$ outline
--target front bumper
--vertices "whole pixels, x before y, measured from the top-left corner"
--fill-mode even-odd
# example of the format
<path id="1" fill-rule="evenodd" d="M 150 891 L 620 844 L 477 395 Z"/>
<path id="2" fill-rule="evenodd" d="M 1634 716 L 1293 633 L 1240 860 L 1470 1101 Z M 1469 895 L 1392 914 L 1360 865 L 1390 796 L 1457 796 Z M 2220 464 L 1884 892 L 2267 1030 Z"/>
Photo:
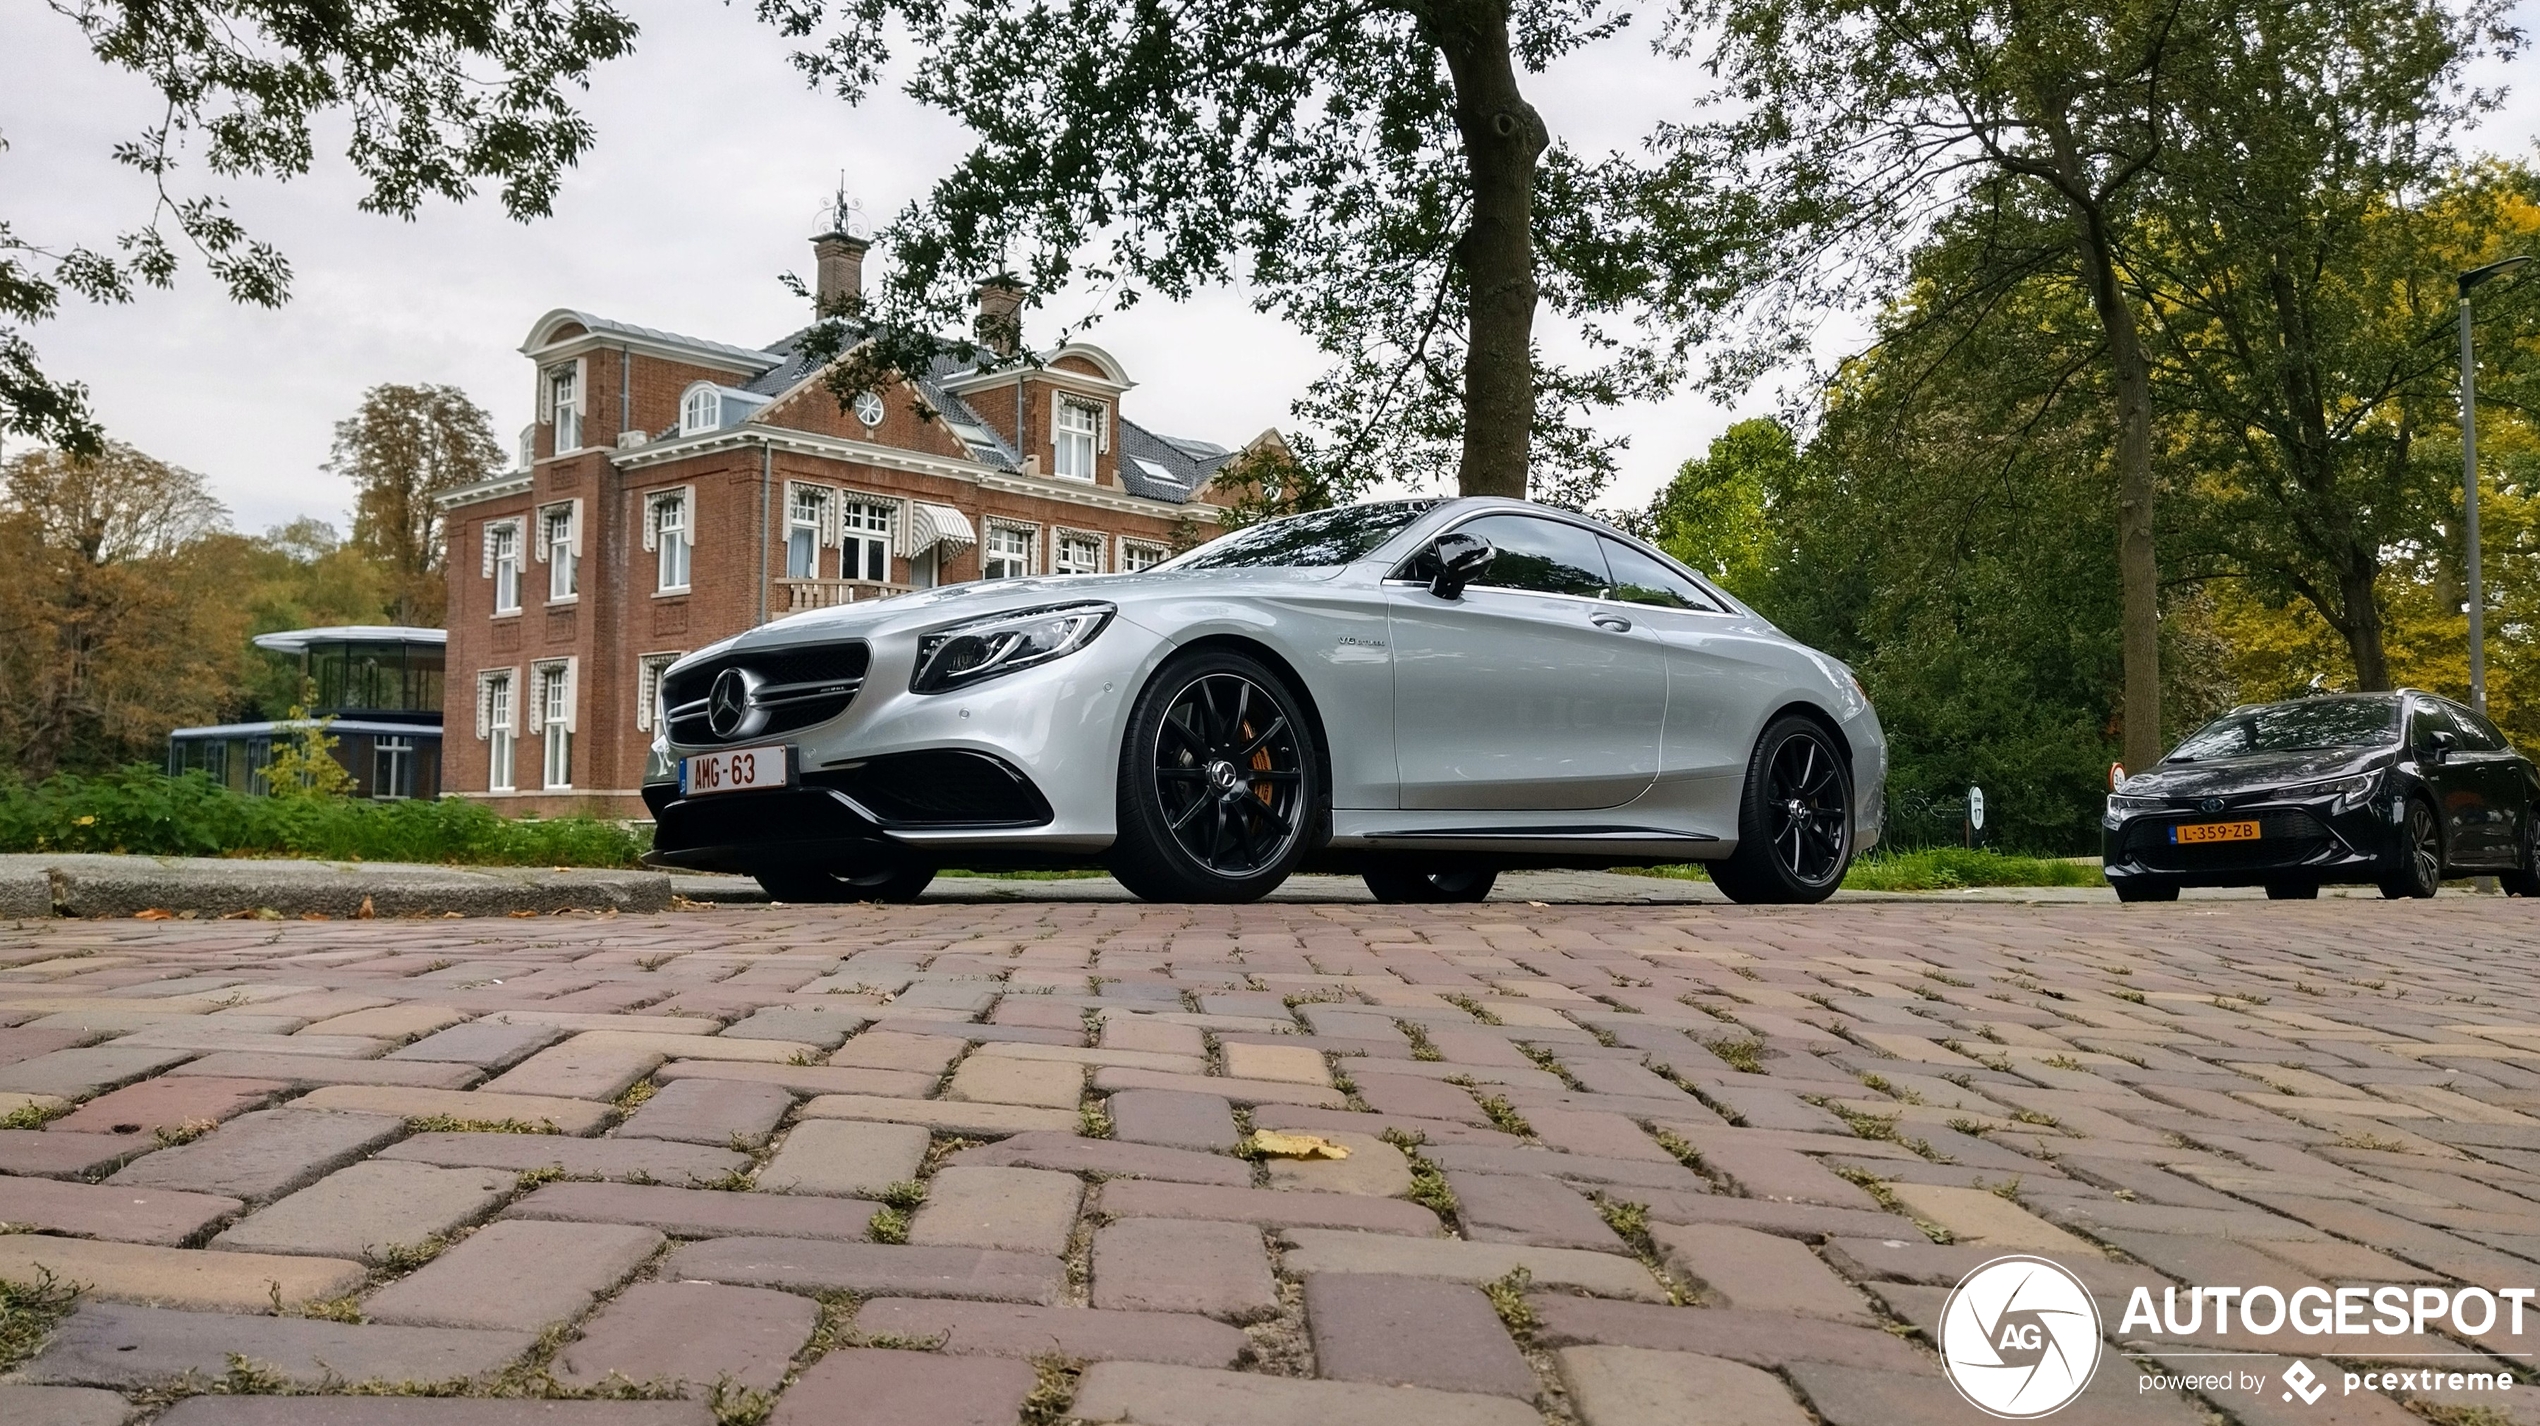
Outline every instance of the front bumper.
<path id="1" fill-rule="evenodd" d="M 1116 834 L 1118 768 L 1123 725 L 1133 698 L 1174 645 L 1125 618 L 1116 618 L 1093 643 L 1073 655 L 952 692 L 919 695 L 908 690 L 919 629 L 868 631 L 872 658 L 861 687 L 843 710 L 815 725 L 732 743 L 780 743 L 790 748 L 796 785 L 781 791 L 681 797 L 675 778 L 681 758 L 721 745 L 664 744 L 643 795 L 657 822 L 652 864 L 690 869 L 746 872 L 782 866 L 856 867 L 885 857 L 965 865 L 1076 865 L 1108 849 Z"/>
<path id="2" fill-rule="evenodd" d="M 2387 794 L 2341 809 L 2334 798 L 2258 800 L 2208 813 L 2193 805 L 2109 815 L 2103 818 L 2103 870 L 2112 882 L 2141 879 L 2188 887 L 2248 886 L 2277 881 L 2360 883 L 2377 881 L 2392 872 L 2398 854 L 2391 799 Z M 2256 840 L 2187 844 L 2172 841 L 2172 828 L 2185 824 L 2249 820 L 2261 824 Z"/>

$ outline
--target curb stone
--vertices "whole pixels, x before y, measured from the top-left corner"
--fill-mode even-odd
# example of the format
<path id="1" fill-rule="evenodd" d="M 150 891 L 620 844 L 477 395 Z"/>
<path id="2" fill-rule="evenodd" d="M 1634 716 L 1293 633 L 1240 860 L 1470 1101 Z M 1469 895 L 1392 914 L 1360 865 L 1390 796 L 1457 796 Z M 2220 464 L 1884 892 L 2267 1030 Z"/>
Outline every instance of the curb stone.
<path id="1" fill-rule="evenodd" d="M 289 919 L 312 914 L 347 920 L 361 915 L 365 902 L 376 917 L 446 914 L 493 916 L 570 910 L 656 912 L 671 906 L 671 877 L 660 872 L 529 867 L 466 867 L 280 859 L 170 858 L 97 854 L 0 854 L 0 916 L 128 917 L 151 909 L 214 916 L 269 910 Z"/>

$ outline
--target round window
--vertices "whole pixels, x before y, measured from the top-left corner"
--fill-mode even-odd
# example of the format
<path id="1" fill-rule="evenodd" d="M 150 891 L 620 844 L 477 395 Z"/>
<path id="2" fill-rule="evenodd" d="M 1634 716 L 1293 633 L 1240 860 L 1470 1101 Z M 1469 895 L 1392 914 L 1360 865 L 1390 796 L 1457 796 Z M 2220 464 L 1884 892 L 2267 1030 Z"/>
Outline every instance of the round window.
<path id="1" fill-rule="evenodd" d="M 869 428 L 878 426 L 884 418 L 885 408 L 883 400 L 877 393 L 867 391 L 858 394 L 852 401 L 853 414 Z"/>

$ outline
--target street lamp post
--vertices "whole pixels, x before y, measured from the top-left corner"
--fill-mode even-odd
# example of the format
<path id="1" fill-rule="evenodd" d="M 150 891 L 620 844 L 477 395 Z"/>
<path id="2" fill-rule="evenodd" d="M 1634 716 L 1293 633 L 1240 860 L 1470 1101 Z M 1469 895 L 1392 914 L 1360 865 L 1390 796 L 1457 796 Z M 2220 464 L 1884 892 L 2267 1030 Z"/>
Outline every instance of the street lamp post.
<path id="1" fill-rule="evenodd" d="M 2483 713 L 2487 707 L 2484 644 L 2484 611 L 2481 563 L 2475 421 L 2475 376 L 2471 293 L 2476 287 L 2534 260 L 2528 256 L 2513 256 L 2458 275 L 2458 316 L 2461 358 L 2460 403 L 2464 472 L 2464 523 L 2470 677 L 2472 707 Z"/>

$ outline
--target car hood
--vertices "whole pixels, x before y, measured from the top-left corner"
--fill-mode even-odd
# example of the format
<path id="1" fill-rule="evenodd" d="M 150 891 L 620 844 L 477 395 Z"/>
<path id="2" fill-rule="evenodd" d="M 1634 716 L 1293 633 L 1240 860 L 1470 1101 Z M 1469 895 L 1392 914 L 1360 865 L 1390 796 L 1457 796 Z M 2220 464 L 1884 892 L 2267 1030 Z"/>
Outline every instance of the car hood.
<path id="1" fill-rule="evenodd" d="M 1147 600 L 1266 595 L 1297 586 L 1325 584 L 1340 572 L 1337 568 L 1253 568 L 1241 569 L 1054 576 L 970 581 L 938 588 L 789 615 L 689 655 L 684 662 L 740 649 L 765 648 L 877 636 L 1010 612 L 1092 600 L 1115 602 L 1125 608 Z"/>
<path id="2" fill-rule="evenodd" d="M 2125 794 L 2179 797 L 2237 794 L 2269 788 L 2324 780 L 2373 770 L 2387 765 L 2395 749 L 2391 744 L 2377 747 L 2322 749 L 2285 753 L 2259 754 L 2208 762 L 2164 763 L 2143 774 L 2128 779 L 2123 788 Z"/>

